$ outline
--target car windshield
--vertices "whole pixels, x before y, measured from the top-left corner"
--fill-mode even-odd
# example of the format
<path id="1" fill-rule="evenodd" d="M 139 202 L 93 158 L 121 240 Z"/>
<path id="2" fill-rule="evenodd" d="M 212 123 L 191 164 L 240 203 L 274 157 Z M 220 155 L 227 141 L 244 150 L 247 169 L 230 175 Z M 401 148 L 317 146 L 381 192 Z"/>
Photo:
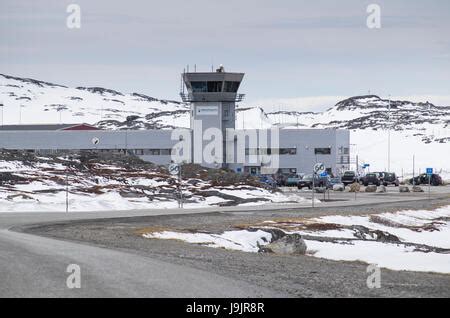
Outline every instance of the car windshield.
<path id="1" fill-rule="evenodd" d="M 345 171 L 344 176 L 353 176 L 356 174 L 353 172 L 346 172 Z"/>
<path id="2" fill-rule="evenodd" d="M 307 181 L 312 180 L 312 175 L 307 175 L 303 177 L 304 178 L 302 179 Z"/>
<path id="3" fill-rule="evenodd" d="M 367 174 L 367 177 L 376 177 L 376 174 Z"/>

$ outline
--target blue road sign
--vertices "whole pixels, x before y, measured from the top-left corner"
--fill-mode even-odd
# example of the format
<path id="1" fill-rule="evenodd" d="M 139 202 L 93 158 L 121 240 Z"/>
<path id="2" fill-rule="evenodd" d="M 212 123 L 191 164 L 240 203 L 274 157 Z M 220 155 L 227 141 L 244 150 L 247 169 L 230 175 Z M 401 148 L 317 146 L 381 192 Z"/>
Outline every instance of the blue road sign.
<path id="1" fill-rule="evenodd" d="M 367 168 L 370 167 L 370 164 L 365 164 L 364 163 L 363 168 Z"/>
<path id="2" fill-rule="evenodd" d="M 325 177 L 329 174 L 326 172 L 324 172 L 320 174 L 320 177 Z"/>
<path id="3" fill-rule="evenodd" d="M 433 173 L 433 168 L 427 168 L 426 171 L 427 176 L 428 175 L 432 175 Z"/>

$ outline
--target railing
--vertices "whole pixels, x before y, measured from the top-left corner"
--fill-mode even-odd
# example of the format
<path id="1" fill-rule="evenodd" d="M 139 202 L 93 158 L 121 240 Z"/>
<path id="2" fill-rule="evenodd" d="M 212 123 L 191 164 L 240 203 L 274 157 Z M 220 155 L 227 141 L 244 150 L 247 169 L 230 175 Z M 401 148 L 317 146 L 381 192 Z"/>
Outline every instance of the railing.
<path id="1" fill-rule="evenodd" d="M 193 97 L 192 95 L 185 93 L 181 92 L 180 95 L 181 98 L 183 102 L 194 102 L 196 101 Z M 246 95 L 244 94 L 237 94 L 234 99 L 233 101 L 236 102 L 242 102 L 244 99 Z M 230 99 L 226 99 L 223 101 L 231 101 Z"/>
<path id="2" fill-rule="evenodd" d="M 245 96 L 245 94 L 238 94 L 236 97 L 235 102 L 240 102 L 244 100 Z"/>
<path id="3" fill-rule="evenodd" d="M 189 102 L 191 101 L 188 94 L 180 92 L 180 96 L 183 102 Z"/>

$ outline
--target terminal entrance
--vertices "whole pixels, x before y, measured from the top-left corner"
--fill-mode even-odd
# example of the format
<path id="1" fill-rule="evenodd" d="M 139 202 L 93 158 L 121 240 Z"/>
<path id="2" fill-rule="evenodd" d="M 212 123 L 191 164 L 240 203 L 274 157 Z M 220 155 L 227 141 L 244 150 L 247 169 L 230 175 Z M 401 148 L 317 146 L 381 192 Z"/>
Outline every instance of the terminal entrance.
<path id="1" fill-rule="evenodd" d="M 251 175 L 256 176 L 261 174 L 261 168 L 258 166 L 247 166 L 244 168 L 244 172 Z"/>

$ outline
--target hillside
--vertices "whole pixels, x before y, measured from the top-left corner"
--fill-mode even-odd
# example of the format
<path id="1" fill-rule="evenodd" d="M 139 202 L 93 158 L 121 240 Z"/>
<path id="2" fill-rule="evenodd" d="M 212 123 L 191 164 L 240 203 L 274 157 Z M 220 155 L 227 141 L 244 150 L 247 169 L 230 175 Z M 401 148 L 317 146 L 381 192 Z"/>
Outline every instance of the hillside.
<path id="1" fill-rule="evenodd" d="M 134 128 L 139 129 L 163 129 L 189 125 L 188 117 L 188 106 L 180 102 L 153 98 L 144 94 L 132 93 L 122 93 L 114 90 L 98 87 L 83 87 L 71 88 L 64 86 L 32 79 L 20 78 L 0 74 L 0 100 L 5 104 L 4 111 L 4 124 L 16 124 L 20 122 L 28 124 L 49 123 L 78 123 L 83 122 L 93 124 L 103 128 L 118 129 Z"/>

